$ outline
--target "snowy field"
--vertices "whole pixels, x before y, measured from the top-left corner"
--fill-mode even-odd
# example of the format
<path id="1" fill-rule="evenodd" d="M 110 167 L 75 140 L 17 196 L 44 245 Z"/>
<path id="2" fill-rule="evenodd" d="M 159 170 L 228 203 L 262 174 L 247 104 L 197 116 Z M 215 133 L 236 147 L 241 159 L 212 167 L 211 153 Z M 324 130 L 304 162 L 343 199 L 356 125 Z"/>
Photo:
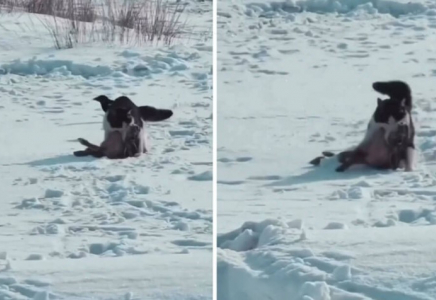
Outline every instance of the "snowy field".
<path id="1" fill-rule="evenodd" d="M 436 300 L 436 113 L 436 5 L 434 1 L 373 1 L 357 0 L 281 2 L 229 1 L 223 0 L 218 5 L 218 247 L 218 300 Z M 337 152 L 357 144 L 363 137 L 368 121 L 376 106 L 377 97 L 385 98 L 372 90 L 372 82 L 385 80 L 403 80 L 410 84 L 414 100 L 413 116 L 417 129 L 415 144 L 418 150 L 416 170 L 409 173 L 400 170 L 383 172 L 362 168 L 336 173 L 337 162 L 328 159 L 318 168 L 311 167 L 308 162 L 325 150 Z"/>
<path id="2" fill-rule="evenodd" d="M 18 13 L 0 14 L 0 145 L 1 195 L 0 212 L 0 299 L 169 299 L 212 299 L 212 37 L 212 3 L 188 2 L 185 14 L 192 34 L 174 42 L 171 46 L 152 44 L 82 43 L 69 50 L 56 50 L 40 15 Z M 75 158 L 72 151 L 84 149 L 76 140 L 81 136 L 96 144 L 103 139 L 102 121 L 103 113 L 99 104 L 91 99 L 103 94 L 113 99 L 121 95 L 129 96 L 136 104 L 172 109 L 175 115 L 167 121 L 147 125 L 151 147 L 149 154 L 123 160 Z"/>

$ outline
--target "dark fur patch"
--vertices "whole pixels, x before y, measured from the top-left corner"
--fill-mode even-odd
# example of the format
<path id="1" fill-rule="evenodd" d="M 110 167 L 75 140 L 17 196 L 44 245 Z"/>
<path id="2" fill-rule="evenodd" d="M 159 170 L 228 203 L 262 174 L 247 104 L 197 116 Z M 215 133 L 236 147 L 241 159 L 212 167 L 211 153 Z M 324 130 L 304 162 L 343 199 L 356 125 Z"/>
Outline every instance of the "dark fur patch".
<path id="1" fill-rule="evenodd" d="M 378 104 L 373 116 L 376 123 L 388 123 L 390 117 L 393 117 L 395 121 L 399 121 L 405 118 L 408 113 L 406 108 L 400 101 L 393 99 L 388 99 L 384 100 L 378 99 Z"/>
<path id="2" fill-rule="evenodd" d="M 407 148 L 410 147 L 414 148 L 414 144 L 410 144 L 409 133 L 410 135 L 410 130 L 409 126 L 405 125 L 401 125 L 397 130 L 389 135 L 388 140 L 388 144 L 390 148 L 391 154 L 391 169 L 395 170 L 400 167 L 400 162 L 406 158 L 407 154 Z"/>
<path id="3" fill-rule="evenodd" d="M 126 157 L 131 157 L 136 155 L 139 151 L 140 145 L 139 146 L 140 140 L 139 136 L 141 131 L 141 130 L 138 126 L 132 125 L 134 126 L 130 126 L 128 131 L 124 142 L 125 146 L 125 148 L 124 152 Z"/>
<path id="4" fill-rule="evenodd" d="M 109 107 L 113 102 L 113 100 L 110 100 L 107 96 L 103 95 L 101 95 L 93 99 L 97 101 L 98 101 L 101 105 L 102 110 L 106 113 Z"/>
<path id="5" fill-rule="evenodd" d="M 405 99 L 405 105 L 407 110 L 411 113 L 412 107 L 412 95 L 411 90 L 408 84 L 402 81 L 394 80 L 395 81 L 378 82 L 374 82 L 372 86 L 374 90 L 384 95 L 388 95 L 391 100 L 399 102 Z"/>

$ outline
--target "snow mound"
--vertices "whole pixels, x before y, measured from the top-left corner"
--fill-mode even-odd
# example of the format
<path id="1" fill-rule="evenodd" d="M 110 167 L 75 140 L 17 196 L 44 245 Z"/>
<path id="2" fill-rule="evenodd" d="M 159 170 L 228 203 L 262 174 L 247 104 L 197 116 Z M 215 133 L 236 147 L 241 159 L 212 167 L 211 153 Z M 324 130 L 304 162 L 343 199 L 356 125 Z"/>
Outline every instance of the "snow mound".
<path id="1" fill-rule="evenodd" d="M 65 76 L 75 75 L 76 76 L 81 76 L 87 79 L 93 77 L 110 75 L 112 73 L 112 69 L 106 66 L 93 66 L 85 64 L 81 64 L 70 60 L 41 60 L 31 59 L 24 61 L 17 59 L 10 63 L 1 65 L 0 70 L 1 74 L 12 74 L 24 76 L 29 75 L 38 75 L 43 76 L 53 74 L 57 74 Z"/>
<path id="2" fill-rule="evenodd" d="M 326 282 L 340 281 L 349 279 L 354 271 L 347 266 L 325 257 L 316 257 L 312 251 L 299 247 L 286 250 L 286 255 L 275 256 L 274 249 L 279 249 L 282 244 L 289 244 L 288 238 L 292 235 L 292 230 L 283 222 L 272 220 L 267 220 L 258 223 L 248 222 L 238 229 L 220 237 L 218 243 L 219 248 L 217 253 L 218 299 L 241 300 L 274 299 L 309 300 L 332 300 L 335 288 Z M 343 300 L 362 300 L 370 298 L 361 297 L 347 298 Z M 286 242 L 282 243 L 276 239 L 281 235 L 283 240 L 286 235 Z M 343 297 L 349 293 L 344 291 L 340 293 Z M 239 252 L 246 250 L 251 247 L 251 251 Z M 268 244 L 271 239 L 275 242 Z M 255 246 L 262 247 L 254 250 Z M 231 240 L 226 238 L 235 237 Z"/>
<path id="3" fill-rule="evenodd" d="M 404 3 L 396 1 L 384 0 L 380 1 L 370 0 L 339 0 L 333 1 L 321 0 L 307 0 L 305 1 L 299 1 L 296 3 L 306 11 L 318 13 L 328 13 L 330 12 L 347 13 L 351 12 L 357 9 L 362 9 L 370 13 L 377 13 L 389 14 L 395 17 L 410 14 L 419 14 L 424 13 L 427 9 L 427 7 L 421 3 L 415 2 L 408 2 Z"/>
<path id="4" fill-rule="evenodd" d="M 230 249 L 236 251 L 248 251 L 260 247 L 273 244 L 279 242 L 285 233 L 289 235 L 293 229 L 288 224 L 275 220 L 267 220 L 260 222 L 246 222 L 239 228 L 230 232 L 218 236 L 217 246 L 223 249 Z M 297 223 L 294 221 L 289 223 L 292 224 Z"/>
<path id="5" fill-rule="evenodd" d="M 254 14 L 264 17 L 272 17 L 278 14 L 285 15 L 285 14 L 301 12 L 310 12 L 322 14 L 327 13 L 337 13 L 346 14 L 353 13 L 357 11 L 363 11 L 369 14 L 381 13 L 382 14 L 389 14 L 395 17 L 411 14 L 420 14 L 424 13 L 429 9 L 424 4 L 416 2 L 410 2 L 404 3 L 396 1 L 383 0 L 379 1 L 371 0 L 338 0 L 334 1 L 326 0 L 306 0 L 302 1 L 290 1 L 263 3 L 252 3 L 248 4 L 246 14 L 250 16 Z"/>
<path id="6" fill-rule="evenodd" d="M 218 240 L 217 260 L 218 300 L 259 300 L 264 299 L 279 300 L 283 299 L 296 300 L 368 300 L 377 299 L 430 300 L 426 295 L 400 285 L 388 289 L 377 284 L 377 280 L 373 274 L 362 271 L 361 266 L 354 266 L 350 263 L 358 258 L 352 254 L 336 250 L 322 251 L 326 245 L 333 245 L 339 241 L 348 244 L 350 250 L 356 248 L 356 233 L 348 233 L 346 238 L 329 231 L 313 231 L 310 239 L 297 239 L 291 228 L 285 223 L 275 220 L 266 220 L 262 222 L 248 222 L 236 230 L 220 236 Z M 380 229 L 373 229 L 373 233 L 365 233 L 363 238 L 372 240 L 368 243 L 382 243 L 374 246 L 374 253 L 383 248 L 383 243 L 390 244 L 393 235 L 386 231 L 379 238 L 375 232 Z M 375 264 L 385 261 L 386 256 L 376 259 Z M 322 246 L 315 245 L 322 240 L 326 244 Z M 408 251 L 407 246 L 400 251 Z M 349 239 L 352 235 L 354 240 Z"/>

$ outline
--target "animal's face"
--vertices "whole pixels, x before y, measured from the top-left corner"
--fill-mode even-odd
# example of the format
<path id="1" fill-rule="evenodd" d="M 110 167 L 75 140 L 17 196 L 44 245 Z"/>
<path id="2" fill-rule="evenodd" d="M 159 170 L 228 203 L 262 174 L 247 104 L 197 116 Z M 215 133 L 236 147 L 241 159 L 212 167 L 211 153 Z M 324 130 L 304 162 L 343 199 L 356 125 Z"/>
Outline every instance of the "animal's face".
<path id="1" fill-rule="evenodd" d="M 377 123 L 390 123 L 392 122 L 397 123 L 405 120 L 408 114 L 405 104 L 405 100 L 386 99 L 386 100 L 377 99 L 378 102 L 376 110 L 374 114 L 374 118 Z"/>
<path id="2" fill-rule="evenodd" d="M 123 127 L 123 124 L 130 125 L 133 123 L 133 119 L 132 115 L 131 110 L 122 108 L 117 108 L 109 107 L 107 111 L 107 117 L 106 115 L 107 120 L 112 127 L 115 128 L 119 128 Z"/>

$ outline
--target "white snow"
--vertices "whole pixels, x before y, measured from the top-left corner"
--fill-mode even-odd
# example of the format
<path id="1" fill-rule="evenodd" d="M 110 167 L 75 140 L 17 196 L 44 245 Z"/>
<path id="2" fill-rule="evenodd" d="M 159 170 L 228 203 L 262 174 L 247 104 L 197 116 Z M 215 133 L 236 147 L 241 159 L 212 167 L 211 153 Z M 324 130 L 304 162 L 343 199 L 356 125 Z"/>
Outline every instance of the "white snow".
<path id="1" fill-rule="evenodd" d="M 281 1 L 223 0 L 218 3 L 218 246 L 218 300 L 436 300 L 436 262 L 434 256 L 436 245 L 435 209 L 436 191 L 436 130 L 436 84 L 436 5 L 434 1 L 383 1 L 351 0 Z M 403 80 L 410 84 L 414 98 L 413 116 L 417 132 L 415 143 L 417 148 L 416 169 L 408 174 L 402 170 L 382 172 L 365 168 L 354 168 L 344 173 L 335 173 L 337 161 L 328 158 L 318 167 L 311 167 L 308 162 L 326 150 L 338 152 L 356 144 L 362 139 L 378 97 L 385 98 L 371 90 L 372 82 L 385 80 Z"/>
<path id="2" fill-rule="evenodd" d="M 1 194 L 0 215 L 0 299 L 212 299 L 212 118 L 212 40 L 210 35 L 212 26 L 212 2 L 187 2 L 188 28 L 193 32 L 169 46 L 161 44 L 127 45 L 83 42 L 68 50 L 55 50 L 50 35 L 40 20 L 43 16 L 24 13 L 0 13 L 0 143 Z M 98 145 L 103 139 L 102 121 L 103 113 L 98 102 L 91 99 L 103 94 L 113 99 L 121 95 L 129 96 L 136 104 L 172 109 L 175 114 L 167 121 L 146 124 L 151 146 L 148 154 L 123 160 L 113 160 L 73 157 L 73 151 L 82 149 L 76 138 L 83 137 Z"/>

